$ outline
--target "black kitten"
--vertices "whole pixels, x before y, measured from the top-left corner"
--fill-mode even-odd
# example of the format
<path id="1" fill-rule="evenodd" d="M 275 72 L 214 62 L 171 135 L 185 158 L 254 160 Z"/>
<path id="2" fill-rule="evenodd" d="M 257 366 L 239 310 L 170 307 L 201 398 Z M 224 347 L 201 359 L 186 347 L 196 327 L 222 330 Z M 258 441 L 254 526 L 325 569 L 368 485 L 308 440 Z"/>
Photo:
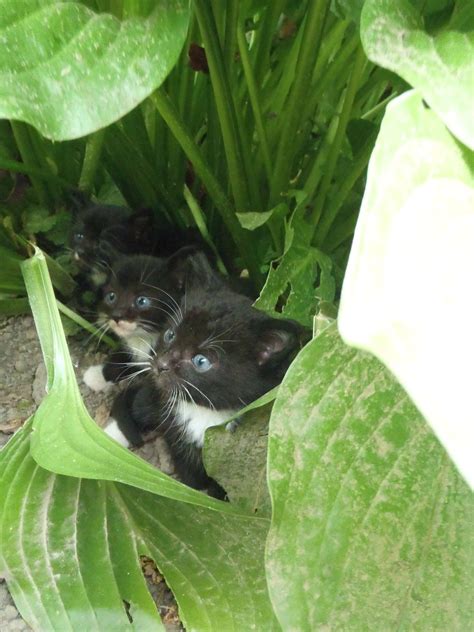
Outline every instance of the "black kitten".
<path id="1" fill-rule="evenodd" d="M 300 346 L 303 330 L 296 322 L 272 318 L 252 307 L 251 300 L 230 290 L 201 254 L 197 254 L 190 258 L 191 273 L 188 273 L 188 284 L 178 310 L 171 319 L 148 359 L 150 372 L 144 384 L 120 394 L 114 404 L 106 431 L 124 445 L 140 443 L 142 430 L 158 427 L 167 441 L 180 479 L 191 486 L 199 489 L 207 487 L 214 496 L 223 497 L 220 487 L 206 475 L 200 455 L 207 427 L 218 425 L 279 383 Z"/>
<path id="2" fill-rule="evenodd" d="M 119 256 L 107 271 L 106 280 L 100 290 L 101 297 L 98 307 L 98 323 L 104 332 L 111 330 L 121 339 L 121 347 L 110 356 L 104 365 L 91 366 L 84 374 L 84 381 L 92 390 L 99 391 L 110 385 L 147 369 L 145 362 L 158 339 L 158 331 L 169 318 L 177 322 L 179 315 L 179 301 L 183 291 L 188 258 L 194 249 L 186 246 L 167 259 L 141 255 Z"/>

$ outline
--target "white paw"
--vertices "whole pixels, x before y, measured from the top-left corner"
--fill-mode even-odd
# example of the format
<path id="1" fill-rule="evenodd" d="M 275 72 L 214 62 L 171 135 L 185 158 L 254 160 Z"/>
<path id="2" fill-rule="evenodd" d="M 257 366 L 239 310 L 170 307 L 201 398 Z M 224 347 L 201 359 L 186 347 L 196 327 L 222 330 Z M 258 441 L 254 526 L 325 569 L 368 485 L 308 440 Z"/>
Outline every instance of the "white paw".
<path id="1" fill-rule="evenodd" d="M 104 390 L 112 384 L 106 381 L 103 375 L 103 364 L 100 365 L 94 365 L 88 368 L 85 372 L 83 376 L 83 380 L 85 384 L 95 392 L 99 392 Z"/>
<path id="2" fill-rule="evenodd" d="M 130 445 L 130 443 L 120 429 L 117 422 L 114 418 L 110 417 L 105 428 L 104 427 L 104 432 L 124 447 L 128 448 Z"/>
<path id="3" fill-rule="evenodd" d="M 225 425 L 225 429 L 230 433 L 234 433 L 242 421 L 240 417 L 229 422 Z"/>

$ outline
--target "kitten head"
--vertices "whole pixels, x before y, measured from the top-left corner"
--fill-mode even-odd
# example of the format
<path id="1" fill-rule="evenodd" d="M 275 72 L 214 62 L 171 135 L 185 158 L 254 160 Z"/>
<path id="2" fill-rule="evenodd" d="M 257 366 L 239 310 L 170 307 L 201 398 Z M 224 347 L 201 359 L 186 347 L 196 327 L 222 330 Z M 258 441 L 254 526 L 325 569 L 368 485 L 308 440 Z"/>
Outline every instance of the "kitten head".
<path id="1" fill-rule="evenodd" d="M 156 354 L 151 362 L 153 378 L 159 389 L 170 398 L 179 397 L 205 407 L 219 409 L 238 409 L 253 401 L 279 383 L 300 345 L 301 327 L 293 321 L 272 318 L 252 307 L 251 300 L 230 290 L 208 265 L 203 265 L 199 257 L 194 257 L 188 277 L 188 286 L 181 301 L 178 319 L 170 319 L 156 347 Z"/>
<path id="2" fill-rule="evenodd" d="M 120 338 L 128 338 L 132 335 L 141 335 L 161 329 L 169 317 L 173 321 L 177 322 L 179 317 L 179 302 L 183 286 L 181 280 L 189 254 L 188 249 L 182 249 L 168 259 L 152 257 L 144 255 L 119 256 L 109 269 L 107 280 L 101 289 L 102 297 L 98 310 L 99 314 L 99 323 L 108 325 Z"/>
<path id="3" fill-rule="evenodd" d="M 94 204 L 90 203 L 87 207 L 79 210 L 76 214 L 71 233 L 70 242 L 74 259 L 80 267 L 87 269 L 104 261 L 109 264 L 115 252 L 124 252 L 123 245 L 127 237 L 127 225 L 130 212 L 129 208 Z"/>

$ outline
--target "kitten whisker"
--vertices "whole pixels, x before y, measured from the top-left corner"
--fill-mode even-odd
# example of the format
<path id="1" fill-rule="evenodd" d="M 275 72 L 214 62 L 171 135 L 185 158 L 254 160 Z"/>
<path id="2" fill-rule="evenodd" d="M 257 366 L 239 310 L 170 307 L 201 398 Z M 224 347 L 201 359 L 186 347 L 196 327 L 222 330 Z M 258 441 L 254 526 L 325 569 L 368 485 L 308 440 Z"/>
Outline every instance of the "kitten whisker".
<path id="1" fill-rule="evenodd" d="M 147 367 L 145 368 L 140 370 L 136 372 L 135 372 L 129 376 L 126 377 L 122 380 L 127 382 L 128 386 L 130 386 L 131 382 L 139 375 L 143 373 L 151 370 L 151 367 Z"/>
<path id="2" fill-rule="evenodd" d="M 132 349 L 136 353 L 138 357 L 143 356 L 147 358 L 151 361 L 153 359 L 152 356 L 145 351 L 132 346 L 127 344 L 128 348 Z"/>
<path id="3" fill-rule="evenodd" d="M 163 289 L 159 287 L 146 283 L 143 284 L 147 286 L 157 290 L 157 291 L 161 292 L 167 296 L 175 306 L 177 313 L 176 312 L 177 317 L 179 314 L 179 322 L 181 322 L 183 318 L 183 314 L 179 304 L 178 303 L 173 296 Z"/>
<path id="4" fill-rule="evenodd" d="M 185 383 L 192 387 L 199 393 L 209 402 L 211 409 L 215 410 L 215 406 L 214 405 L 208 396 L 207 396 L 196 386 L 190 382 L 183 378 L 181 378 Z"/>

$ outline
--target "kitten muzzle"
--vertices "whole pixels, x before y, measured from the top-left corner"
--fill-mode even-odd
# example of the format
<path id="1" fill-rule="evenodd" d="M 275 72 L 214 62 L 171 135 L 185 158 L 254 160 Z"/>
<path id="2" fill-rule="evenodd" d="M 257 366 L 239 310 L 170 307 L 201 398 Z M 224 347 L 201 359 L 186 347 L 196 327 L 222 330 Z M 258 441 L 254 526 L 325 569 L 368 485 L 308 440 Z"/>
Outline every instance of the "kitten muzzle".
<path id="1" fill-rule="evenodd" d="M 136 331 L 137 327 L 137 323 L 124 320 L 109 319 L 109 324 L 112 330 L 120 337 L 127 337 L 131 335 Z"/>

